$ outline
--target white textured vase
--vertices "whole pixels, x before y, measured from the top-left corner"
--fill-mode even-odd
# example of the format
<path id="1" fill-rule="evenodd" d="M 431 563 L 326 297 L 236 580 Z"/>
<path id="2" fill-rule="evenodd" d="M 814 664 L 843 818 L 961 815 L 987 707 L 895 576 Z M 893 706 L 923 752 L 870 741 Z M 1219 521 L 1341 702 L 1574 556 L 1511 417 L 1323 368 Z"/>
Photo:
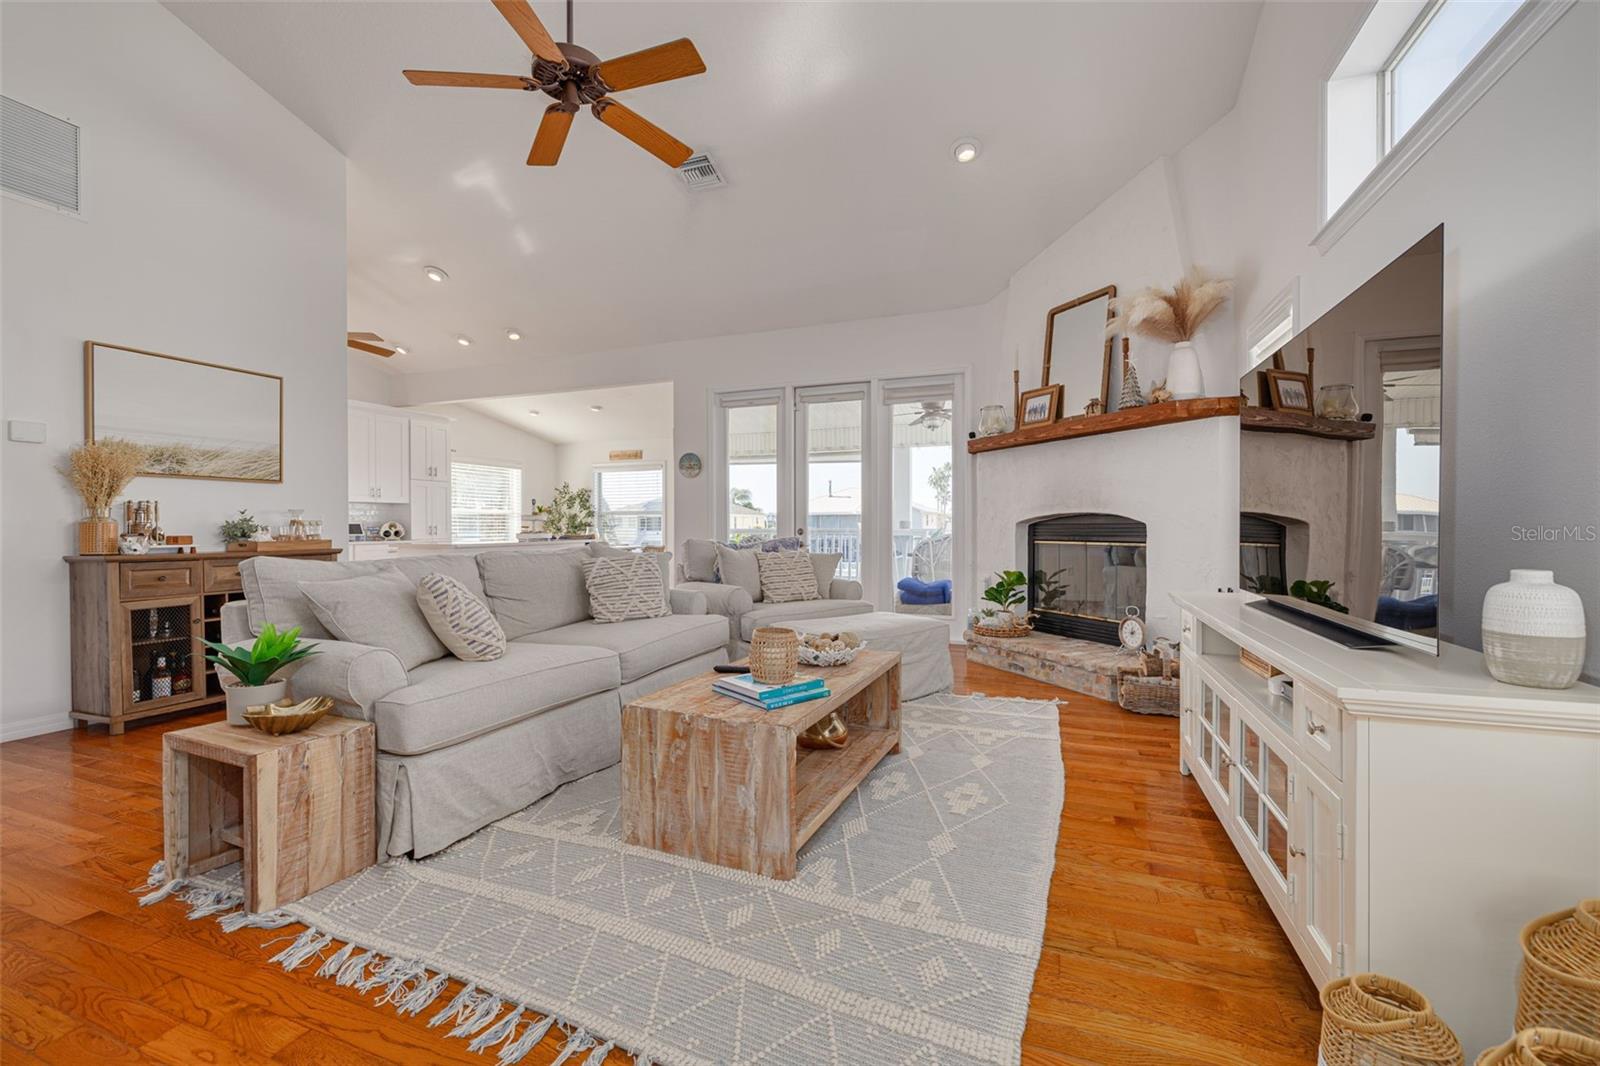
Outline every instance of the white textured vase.
<path id="1" fill-rule="evenodd" d="M 1576 591 L 1555 583 L 1552 570 L 1512 569 L 1509 581 L 1493 586 L 1486 594 L 1481 614 L 1482 644 L 1489 673 L 1500 681 L 1522 686 L 1559 689 L 1573 686 L 1581 673 L 1586 647 L 1586 627 L 1582 602 Z"/>
<path id="2" fill-rule="evenodd" d="M 1184 341 L 1175 344 L 1169 361 L 1165 385 L 1175 399 L 1195 399 L 1205 394 L 1200 364 L 1192 342 Z"/>
<path id="3" fill-rule="evenodd" d="M 226 699 L 226 719 L 229 725 L 248 726 L 249 722 L 244 716 L 247 709 L 252 706 L 259 706 L 280 701 L 285 697 L 289 681 L 285 679 L 272 681 L 262 686 L 250 686 L 224 681 L 223 686 Z"/>

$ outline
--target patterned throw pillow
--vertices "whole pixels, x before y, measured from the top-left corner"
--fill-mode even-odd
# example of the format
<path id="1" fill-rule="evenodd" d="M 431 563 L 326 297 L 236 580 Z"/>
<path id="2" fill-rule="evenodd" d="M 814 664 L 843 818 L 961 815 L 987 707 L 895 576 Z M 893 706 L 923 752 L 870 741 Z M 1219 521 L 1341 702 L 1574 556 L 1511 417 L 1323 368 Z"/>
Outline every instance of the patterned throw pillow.
<path id="1" fill-rule="evenodd" d="M 459 581 L 446 575 L 431 573 L 420 579 L 416 592 L 417 603 L 433 632 L 457 659 L 476 662 L 497 660 L 505 654 L 506 638 L 503 629 L 486 604 Z"/>
<path id="2" fill-rule="evenodd" d="M 590 614 L 596 623 L 612 623 L 635 619 L 661 617 L 669 614 L 660 563 L 653 555 L 628 553 L 624 556 L 585 559 L 582 565 L 590 601 Z"/>
<path id="3" fill-rule="evenodd" d="M 809 552 L 803 549 L 797 551 L 757 552 L 762 598 L 763 602 L 787 602 L 817 600 L 821 598 L 818 588 L 816 572 Z"/>

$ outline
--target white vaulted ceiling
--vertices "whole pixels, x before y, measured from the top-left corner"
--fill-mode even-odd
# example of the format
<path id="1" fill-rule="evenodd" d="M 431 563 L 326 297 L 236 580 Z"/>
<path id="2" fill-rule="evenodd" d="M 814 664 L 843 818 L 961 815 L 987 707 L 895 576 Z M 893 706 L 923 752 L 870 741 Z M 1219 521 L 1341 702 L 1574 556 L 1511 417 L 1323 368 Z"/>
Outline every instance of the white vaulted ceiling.
<path id="1" fill-rule="evenodd" d="M 1233 106 L 1260 3 L 619 3 L 577 0 L 575 40 L 605 58 L 689 35 L 708 65 L 708 74 L 618 94 L 625 103 L 717 162 L 727 186 L 689 193 L 670 169 L 582 112 L 555 169 L 523 165 L 547 97 L 511 91 L 410 87 L 402 68 L 526 73 L 528 52 L 487 0 L 440 3 L 168 3 L 181 19 L 349 158 L 349 323 L 407 346 L 389 365 L 399 371 L 432 370 L 969 305 L 996 295 L 1012 273 L 1152 159 L 1177 150 Z M 535 9 L 558 40 L 566 35 L 562 5 L 536 0 Z M 969 166 L 951 160 L 954 141 L 975 136 L 983 153 Z M 421 274 L 425 263 L 445 267 L 451 280 L 435 285 Z"/>

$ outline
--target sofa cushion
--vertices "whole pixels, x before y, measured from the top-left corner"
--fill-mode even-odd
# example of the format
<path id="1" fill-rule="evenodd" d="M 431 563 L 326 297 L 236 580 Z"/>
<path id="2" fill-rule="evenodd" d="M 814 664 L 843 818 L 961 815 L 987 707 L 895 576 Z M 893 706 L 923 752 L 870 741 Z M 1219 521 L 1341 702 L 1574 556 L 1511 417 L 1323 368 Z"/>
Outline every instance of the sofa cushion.
<path id="1" fill-rule="evenodd" d="M 684 541 L 682 565 L 684 580 L 692 582 L 717 582 L 717 543 L 707 539 L 690 538 Z"/>
<path id="2" fill-rule="evenodd" d="M 482 552 L 476 557 L 486 600 L 510 641 L 526 635 L 589 619 L 589 601 L 580 564 L 591 556 L 581 545 L 569 548 L 509 549 Z"/>
<path id="3" fill-rule="evenodd" d="M 758 553 L 750 549 L 738 549 L 719 544 L 715 547 L 718 558 L 718 578 L 721 583 L 736 585 L 744 589 L 756 603 L 762 600 Z"/>
<path id="4" fill-rule="evenodd" d="M 519 642 L 559 645 L 584 645 L 605 648 L 619 655 L 621 681 L 630 682 L 664 668 L 726 646 L 728 639 L 728 621 L 721 615 L 672 615 L 607 624 L 586 621 L 530 635 Z"/>
<path id="5" fill-rule="evenodd" d="M 762 602 L 790 602 L 816 600 L 821 598 L 817 581 L 817 574 L 806 549 L 796 551 L 762 552 L 757 553 Z"/>
<path id="6" fill-rule="evenodd" d="M 503 656 L 506 644 L 505 634 L 487 605 L 460 582 L 443 574 L 431 573 L 420 580 L 415 594 L 418 606 L 433 632 L 454 657 L 467 661 L 492 661 Z"/>
<path id="7" fill-rule="evenodd" d="M 839 617 L 873 612 L 873 604 L 860 600 L 844 600 L 822 599 L 818 600 L 770 604 L 760 603 L 739 618 L 740 639 L 747 642 L 751 639 L 754 629 L 760 626 L 779 624 L 783 622 L 801 619 Z"/>
<path id="8" fill-rule="evenodd" d="M 656 559 L 632 553 L 619 557 L 602 557 L 585 560 L 582 565 L 589 602 L 589 612 L 596 623 L 618 623 L 633 619 L 660 617 L 671 613 L 660 568 Z"/>
<path id="9" fill-rule="evenodd" d="M 280 629 L 299 625 L 305 638 L 329 639 L 332 635 L 320 621 L 300 588 L 301 583 L 339 580 L 385 572 L 401 572 L 414 586 L 425 574 L 437 572 L 455 578 L 476 595 L 483 596 L 476 557 L 466 553 L 446 553 L 389 560 L 334 562 L 264 556 L 243 560 L 239 565 L 251 633 L 257 636 L 269 621 Z"/>
<path id="10" fill-rule="evenodd" d="M 467 662 L 448 656 L 409 671 L 409 684 L 377 701 L 374 710 L 379 750 L 396 755 L 412 755 L 443 748 L 582 697 L 621 685 L 617 655 L 603 648 L 513 642 L 500 659 L 488 662 Z"/>
<path id="11" fill-rule="evenodd" d="M 300 587 L 323 626 L 339 640 L 393 651 L 406 671 L 445 656 L 448 650 L 434 633 L 417 602 L 417 589 L 405 576 L 395 570 L 338 580 L 303 582 Z"/>
<path id="12" fill-rule="evenodd" d="M 842 559 L 842 553 L 810 553 L 810 561 L 814 569 L 817 588 L 820 596 L 827 598 L 829 588 L 835 576 L 838 566 Z"/>

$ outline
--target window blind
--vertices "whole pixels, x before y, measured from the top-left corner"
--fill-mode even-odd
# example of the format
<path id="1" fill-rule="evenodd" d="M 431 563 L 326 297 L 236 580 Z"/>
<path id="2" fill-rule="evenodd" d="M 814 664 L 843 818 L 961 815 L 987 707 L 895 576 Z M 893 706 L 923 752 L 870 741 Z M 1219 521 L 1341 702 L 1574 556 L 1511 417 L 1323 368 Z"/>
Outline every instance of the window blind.
<path id="1" fill-rule="evenodd" d="M 521 471 L 518 467 L 484 463 L 456 462 L 451 465 L 452 539 L 457 542 L 484 543 L 514 541 L 520 529 Z"/>
<path id="2" fill-rule="evenodd" d="M 609 468 L 595 470 L 595 494 L 597 523 L 600 536 L 610 544 L 619 547 L 663 546 L 665 509 L 664 492 L 664 470 L 660 467 Z"/>

